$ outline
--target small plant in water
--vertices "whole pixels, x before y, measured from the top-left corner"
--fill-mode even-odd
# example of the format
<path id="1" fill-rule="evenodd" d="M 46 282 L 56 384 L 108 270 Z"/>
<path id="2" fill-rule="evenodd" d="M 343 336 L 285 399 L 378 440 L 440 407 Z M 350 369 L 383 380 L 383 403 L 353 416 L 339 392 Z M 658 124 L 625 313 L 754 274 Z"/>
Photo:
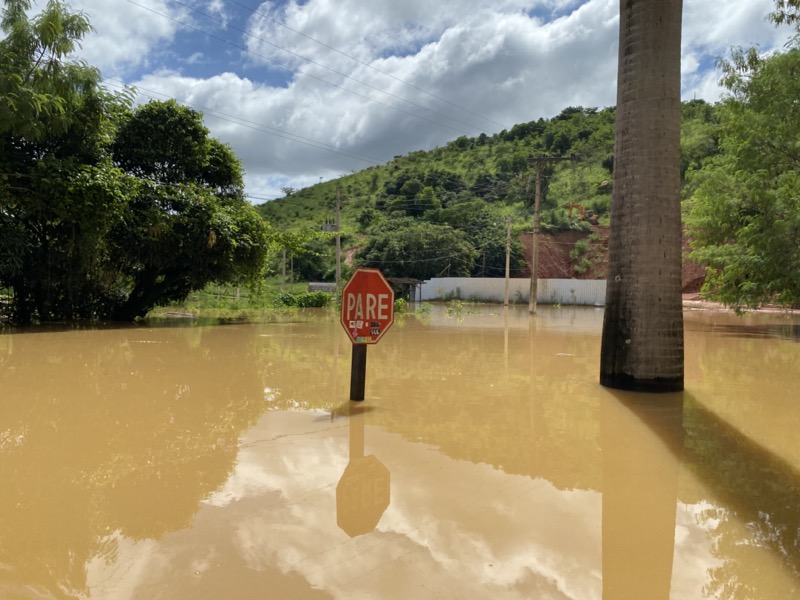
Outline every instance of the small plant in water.
<path id="1" fill-rule="evenodd" d="M 452 300 L 446 308 L 446 312 L 448 316 L 462 316 L 464 312 L 464 303 L 460 300 Z"/>
<path id="2" fill-rule="evenodd" d="M 416 310 L 416 312 L 423 315 L 427 315 L 431 313 L 432 309 L 431 305 L 427 303 L 422 303 Z"/>

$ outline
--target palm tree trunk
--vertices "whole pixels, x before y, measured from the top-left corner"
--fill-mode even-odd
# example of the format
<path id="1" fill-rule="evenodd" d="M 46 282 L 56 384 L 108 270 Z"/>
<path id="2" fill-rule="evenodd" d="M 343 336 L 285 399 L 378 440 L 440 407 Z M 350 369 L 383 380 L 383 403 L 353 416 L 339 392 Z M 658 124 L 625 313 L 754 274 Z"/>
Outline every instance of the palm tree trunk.
<path id="1" fill-rule="evenodd" d="M 615 388 L 652 392 L 683 390 L 683 324 L 681 290 L 680 155 L 680 58 L 682 0 L 620 0 L 620 37 L 614 178 L 609 249 L 609 271 L 602 341 L 600 379 L 602 385 Z"/>

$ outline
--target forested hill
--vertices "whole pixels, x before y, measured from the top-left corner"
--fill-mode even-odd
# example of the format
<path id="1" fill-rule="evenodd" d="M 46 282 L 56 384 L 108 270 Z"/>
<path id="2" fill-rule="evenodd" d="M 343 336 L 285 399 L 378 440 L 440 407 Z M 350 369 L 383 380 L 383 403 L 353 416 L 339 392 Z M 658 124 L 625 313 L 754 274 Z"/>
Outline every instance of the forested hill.
<path id="1" fill-rule="evenodd" d="M 504 275 L 506 222 L 513 227 L 512 269 L 516 275 L 525 271 L 521 234 L 531 227 L 532 169 L 530 159 L 545 155 L 575 158 L 544 164 L 542 229 L 563 236 L 576 229 L 564 246 L 569 246 L 569 277 L 589 276 L 603 257 L 603 239 L 609 219 L 614 145 L 614 109 L 567 108 L 554 118 L 521 124 L 492 136 L 463 137 L 428 152 L 419 151 L 341 179 L 291 193 L 289 197 L 259 207 L 259 211 L 282 233 L 282 246 L 293 254 L 296 267 L 304 278 L 332 277 L 333 244 L 316 233 L 332 221 L 337 187 L 341 188 L 343 245 L 352 249 L 356 265 L 381 267 L 386 274 L 424 279 L 439 275 Z M 682 105 L 681 158 L 683 217 L 691 258 L 704 267 L 700 272 L 705 296 L 739 309 L 771 304 L 800 309 L 800 20 L 800 0 L 780 0 L 770 18 L 776 24 L 789 24 L 795 32 L 782 50 L 765 55 L 756 48 L 737 48 L 719 62 L 724 99 L 713 106 L 697 99 Z"/>
<path id="2" fill-rule="evenodd" d="M 608 225 L 613 162 L 615 109 L 569 107 L 551 119 L 542 119 L 520 124 L 491 136 L 461 137 L 433 150 L 412 152 L 381 165 L 300 190 L 287 190 L 288 196 L 256 207 L 275 229 L 310 233 L 333 229 L 337 187 L 341 196 L 341 227 L 345 247 L 358 248 L 358 263 L 378 266 L 396 276 L 428 277 L 440 274 L 501 276 L 504 272 L 506 224 L 511 221 L 514 241 L 512 268 L 517 275 L 525 271 L 524 254 L 519 235 L 530 230 L 534 192 L 532 157 L 559 156 L 575 159 L 543 165 L 542 231 L 553 233 L 568 230 L 590 231 L 596 226 Z M 683 104 L 682 175 L 717 152 L 717 108 L 697 99 Z M 307 244 L 308 251 L 297 253 L 295 264 L 300 276 L 311 279 L 330 278 L 333 261 L 332 246 L 323 239 Z"/>

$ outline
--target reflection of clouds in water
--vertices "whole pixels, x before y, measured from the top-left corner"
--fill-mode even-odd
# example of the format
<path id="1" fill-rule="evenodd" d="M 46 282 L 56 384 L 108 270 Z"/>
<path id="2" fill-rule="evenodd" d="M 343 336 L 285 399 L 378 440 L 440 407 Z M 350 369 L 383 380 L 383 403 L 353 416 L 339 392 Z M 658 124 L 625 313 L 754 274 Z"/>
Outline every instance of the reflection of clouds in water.
<path id="1" fill-rule="evenodd" d="M 347 445 L 329 435 L 331 428 L 327 422 L 313 421 L 313 413 L 296 413 L 293 419 L 282 418 L 290 413 L 268 412 L 260 421 L 241 441 L 243 449 L 238 453 L 236 468 L 221 489 L 213 493 L 204 503 L 221 507 L 238 500 L 271 492 L 277 492 L 290 504 L 301 501 L 304 496 L 328 487 L 344 469 L 347 463 Z M 280 420 L 281 424 L 273 429 L 270 425 L 273 420 Z M 347 427 L 339 421 L 336 426 L 339 430 Z M 287 425 L 290 420 L 295 426 Z"/>
<path id="2" fill-rule="evenodd" d="M 162 544 L 154 540 L 147 540 L 135 542 L 115 532 L 104 541 L 116 544 L 115 563 L 109 564 L 106 557 L 95 557 L 86 564 L 87 576 L 87 584 L 93 598 L 114 598 L 120 600 L 126 600 L 134 597 L 136 589 L 152 570 L 152 564 L 160 564 L 162 560 L 155 560 L 161 552 Z"/>
<path id="3" fill-rule="evenodd" d="M 701 501 L 696 504 L 686 504 L 678 501 L 676 516 L 675 547 L 672 583 L 672 598 L 692 598 L 701 596 L 701 591 L 706 584 L 709 570 L 721 565 L 723 561 L 713 556 L 710 549 L 715 530 L 720 521 L 707 516 L 712 513 L 716 513 L 716 507 L 707 501 Z"/>
<path id="4" fill-rule="evenodd" d="M 349 539 L 336 525 L 332 489 L 327 493 L 320 488 L 335 486 L 345 467 L 347 449 L 340 439 L 339 454 L 321 439 L 304 440 L 302 447 L 281 446 L 281 460 L 263 446 L 250 447 L 240 455 L 236 471 L 222 493 L 238 487 L 238 498 L 259 490 L 282 491 L 284 505 L 263 510 L 237 525 L 237 541 L 249 567 L 257 569 L 276 563 L 283 572 L 296 571 L 312 584 L 340 597 L 365 597 L 377 593 L 376 584 L 384 597 L 427 597 L 434 589 L 451 596 L 524 598 L 537 589 L 554 598 L 600 598 L 599 528 L 600 496 L 593 492 L 559 492 L 549 482 L 507 475 L 490 467 L 447 458 L 426 446 L 408 444 L 398 436 L 367 430 L 367 445 L 379 440 L 380 450 L 374 449 L 392 473 L 392 502 L 372 535 Z M 269 474 L 271 485 L 252 485 L 253 474 Z"/>
<path id="5" fill-rule="evenodd" d="M 147 589 L 163 588 L 178 573 L 191 573 L 194 588 L 182 587 L 184 596 L 203 587 L 203 579 L 222 563 L 235 563 L 229 578 L 240 572 L 279 573 L 273 577 L 293 578 L 336 598 L 420 598 L 443 597 L 520 599 L 527 598 L 598 600 L 602 597 L 601 519 L 602 495 L 597 491 L 559 490 L 546 480 L 507 474 L 488 465 L 452 459 L 427 445 L 409 443 L 400 436 L 367 427 L 365 435 L 366 453 L 378 456 L 392 474 L 391 503 L 372 534 L 349 538 L 336 524 L 335 488 L 348 463 L 348 421 L 321 422 L 310 413 L 270 412 L 243 438 L 235 470 L 223 487 L 207 499 L 190 529 L 170 535 L 158 542 L 122 542 L 116 566 L 95 565 L 95 582 L 103 571 L 114 576 L 114 590 L 130 590 L 114 598 L 134 598 Z M 680 597 L 698 597 L 708 568 L 715 563 L 708 554 L 709 532 L 696 519 L 703 508 L 679 504 L 673 591 Z"/>
<path id="6" fill-rule="evenodd" d="M 495 590 L 495 594 L 515 593 L 513 588 L 524 595 L 532 590 L 546 590 L 555 597 L 591 598 L 599 596 L 599 536 L 600 496 L 593 492 L 564 492 L 557 490 L 547 481 L 519 476 L 509 476 L 488 466 L 453 460 L 419 447 L 404 450 L 405 459 L 416 453 L 428 454 L 429 459 L 423 463 L 434 472 L 421 480 L 411 472 L 401 479 L 422 484 L 408 487 L 397 485 L 391 505 L 380 526 L 403 532 L 417 544 L 429 548 L 431 556 L 442 570 L 471 585 Z M 420 511 L 426 516 L 423 522 L 419 520 Z M 395 480 L 402 477 L 393 470 Z"/>
<path id="7" fill-rule="evenodd" d="M 245 497 L 281 489 L 281 478 L 274 475 L 266 470 L 263 466 L 245 462 L 237 465 L 235 471 L 222 488 L 209 496 L 203 503 L 211 506 L 222 507 Z"/>

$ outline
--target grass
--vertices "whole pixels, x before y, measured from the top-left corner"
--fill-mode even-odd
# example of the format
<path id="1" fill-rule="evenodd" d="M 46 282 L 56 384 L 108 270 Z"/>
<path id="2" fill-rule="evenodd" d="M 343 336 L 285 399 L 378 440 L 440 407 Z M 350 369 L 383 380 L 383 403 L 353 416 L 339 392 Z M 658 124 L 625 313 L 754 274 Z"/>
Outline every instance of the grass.
<path id="1" fill-rule="evenodd" d="M 305 282 L 287 282 L 281 291 L 280 277 L 274 277 L 267 280 L 263 290 L 255 295 L 248 289 L 234 286 L 211 284 L 204 289 L 190 294 L 186 300 L 180 303 L 156 307 L 147 315 L 147 319 L 202 318 L 229 320 L 254 321 L 274 320 L 297 311 L 296 307 L 287 307 L 280 302 L 281 293 L 297 295 L 306 293 L 309 285 Z"/>
<path id="2" fill-rule="evenodd" d="M 304 301 L 311 300 L 322 292 L 308 293 L 308 282 L 286 282 L 282 291 L 279 277 L 273 277 L 266 280 L 263 290 L 255 295 L 245 288 L 238 288 L 234 286 L 213 284 L 200 291 L 193 292 L 184 302 L 157 307 L 148 313 L 146 320 L 179 318 L 212 319 L 227 321 L 276 321 L 296 313 L 304 307 Z M 408 302 L 398 297 L 395 301 L 395 314 L 408 313 Z M 340 303 L 339 296 L 331 299 L 325 310 L 339 311 Z M 287 293 L 299 300 L 293 305 L 287 305 Z M 430 306 L 424 306 L 419 309 L 422 314 L 430 311 Z"/>

